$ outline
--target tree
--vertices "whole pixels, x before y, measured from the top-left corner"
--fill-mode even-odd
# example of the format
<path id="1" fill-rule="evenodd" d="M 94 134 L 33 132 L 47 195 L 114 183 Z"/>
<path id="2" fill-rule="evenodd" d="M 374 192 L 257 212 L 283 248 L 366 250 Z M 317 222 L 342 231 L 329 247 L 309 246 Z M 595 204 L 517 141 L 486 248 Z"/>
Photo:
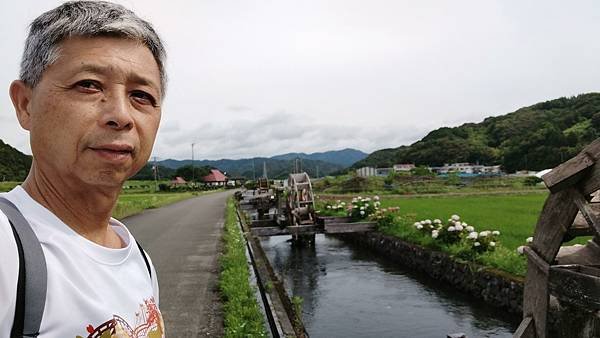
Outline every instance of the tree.
<path id="1" fill-rule="evenodd" d="M 203 177 L 210 173 L 211 167 L 207 166 L 202 166 L 200 167 L 196 166 L 192 167 L 192 165 L 186 165 L 179 168 L 175 171 L 174 176 L 182 177 L 187 181 L 192 181 L 192 179 L 199 181 Z"/>

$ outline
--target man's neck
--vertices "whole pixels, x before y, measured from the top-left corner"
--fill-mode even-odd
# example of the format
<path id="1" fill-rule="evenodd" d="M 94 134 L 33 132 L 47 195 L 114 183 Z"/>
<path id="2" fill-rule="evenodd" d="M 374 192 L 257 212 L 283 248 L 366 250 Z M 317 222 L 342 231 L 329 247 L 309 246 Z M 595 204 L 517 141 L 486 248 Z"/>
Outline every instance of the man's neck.
<path id="1" fill-rule="evenodd" d="M 25 191 L 35 200 L 53 213 L 68 226 L 83 237 L 100 245 L 111 248 L 122 248 L 123 244 L 120 238 L 113 230 L 109 223 L 113 208 L 116 204 L 120 191 L 120 187 L 92 187 L 81 184 L 70 184 L 58 178 L 49 178 L 32 166 L 30 173 L 22 185 Z"/>

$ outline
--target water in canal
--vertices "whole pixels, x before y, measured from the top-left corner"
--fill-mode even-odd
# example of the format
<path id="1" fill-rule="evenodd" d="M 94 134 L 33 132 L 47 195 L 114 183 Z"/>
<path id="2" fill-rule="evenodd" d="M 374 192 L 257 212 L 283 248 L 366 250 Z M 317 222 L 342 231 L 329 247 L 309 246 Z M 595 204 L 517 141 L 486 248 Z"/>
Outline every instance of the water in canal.
<path id="1" fill-rule="evenodd" d="M 317 235 L 315 247 L 309 248 L 292 247 L 287 236 L 266 238 L 261 243 L 274 268 L 284 279 L 288 294 L 303 297 L 303 320 L 310 337 L 420 337 L 424 338 L 445 337 L 449 333 L 464 332 L 469 338 L 482 337 L 511 337 L 519 322 L 519 316 L 509 315 L 503 311 L 492 308 L 479 301 L 464 295 L 443 284 L 407 270 L 366 250 L 351 245 L 331 236 Z"/>

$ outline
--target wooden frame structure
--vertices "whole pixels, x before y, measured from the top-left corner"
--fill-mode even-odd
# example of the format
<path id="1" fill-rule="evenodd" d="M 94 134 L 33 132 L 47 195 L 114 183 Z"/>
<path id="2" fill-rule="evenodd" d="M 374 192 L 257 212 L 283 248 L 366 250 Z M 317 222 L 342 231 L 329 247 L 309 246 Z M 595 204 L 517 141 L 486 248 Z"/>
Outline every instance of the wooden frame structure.
<path id="1" fill-rule="evenodd" d="M 551 295 L 559 301 L 582 311 L 600 311 L 600 267 L 600 249 L 600 211 L 599 204 L 592 202 L 592 195 L 600 189 L 600 139 L 597 139 L 576 156 L 557 167 L 542 177 L 550 192 L 536 225 L 532 244 L 524 249 L 528 262 L 524 293 L 523 320 L 512 338 L 550 338 L 548 316 Z M 591 315 L 587 323 L 580 322 L 563 337 L 591 337 L 600 327 L 600 320 Z M 579 253 L 566 248 L 561 249 L 561 244 L 575 237 L 584 235 L 593 235 L 594 239 L 584 247 L 578 247 Z M 562 256 L 559 251 L 566 253 Z"/>
<path id="2" fill-rule="evenodd" d="M 290 213 L 290 226 L 301 225 L 305 225 L 314 224 L 314 209 L 315 211 L 314 202 L 314 198 L 311 181 L 307 173 L 303 171 L 303 173 L 290 174 L 288 180 L 289 190 L 288 201 Z"/>

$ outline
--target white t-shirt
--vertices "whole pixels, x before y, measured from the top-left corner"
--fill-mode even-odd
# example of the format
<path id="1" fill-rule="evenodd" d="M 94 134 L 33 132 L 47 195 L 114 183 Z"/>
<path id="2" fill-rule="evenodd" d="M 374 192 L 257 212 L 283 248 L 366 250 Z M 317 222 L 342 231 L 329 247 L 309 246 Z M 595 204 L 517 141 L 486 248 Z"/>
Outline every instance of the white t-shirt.
<path id="1" fill-rule="evenodd" d="M 8 193 L 0 194 L 12 202 L 22 212 L 40 241 L 45 257 L 48 273 L 46 302 L 40 330 L 39 338 L 114 337 L 164 337 L 164 326 L 158 306 L 158 285 L 154 268 L 151 263 L 152 280 L 144 260 L 133 237 L 124 225 L 113 218 L 109 223 L 127 246 L 120 249 L 112 249 L 101 246 L 80 236 L 51 212 L 31 198 L 25 190 L 19 186 Z M 17 247 L 8 218 L 0 210 L 0 337 L 8 337 L 13 324 L 19 264 Z"/>

